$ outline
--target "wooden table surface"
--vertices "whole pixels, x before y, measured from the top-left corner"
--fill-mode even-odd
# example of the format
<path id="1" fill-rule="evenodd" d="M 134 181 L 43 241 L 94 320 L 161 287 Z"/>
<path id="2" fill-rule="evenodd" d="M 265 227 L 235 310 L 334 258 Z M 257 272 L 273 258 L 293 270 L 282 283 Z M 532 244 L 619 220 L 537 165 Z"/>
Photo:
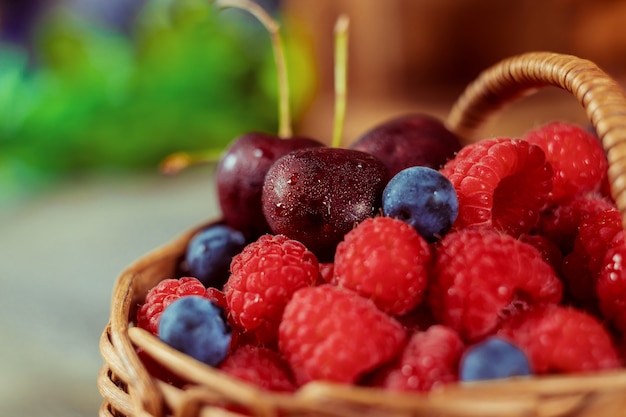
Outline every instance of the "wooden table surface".
<path id="1" fill-rule="evenodd" d="M 217 215 L 211 167 L 199 167 L 178 177 L 165 178 L 158 175 L 139 177 L 101 178 L 64 185 L 32 200 L 0 212 L 0 416 L 51 417 L 95 416 L 102 400 L 96 386 L 96 378 L 102 362 L 98 348 L 99 337 L 108 319 L 110 296 L 116 276 L 132 261 L 186 229 Z"/>

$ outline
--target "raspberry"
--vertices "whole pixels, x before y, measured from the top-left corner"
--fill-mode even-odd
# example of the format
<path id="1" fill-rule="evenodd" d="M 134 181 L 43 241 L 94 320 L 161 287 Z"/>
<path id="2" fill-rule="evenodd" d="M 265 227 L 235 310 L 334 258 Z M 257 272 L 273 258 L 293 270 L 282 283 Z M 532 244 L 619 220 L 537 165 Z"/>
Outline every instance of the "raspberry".
<path id="1" fill-rule="evenodd" d="M 615 208 L 610 208 L 588 218 L 581 222 L 576 240 L 579 244 L 580 248 L 588 258 L 590 269 L 595 272 L 598 272 L 602 265 L 606 251 L 619 232 L 623 230 L 621 213 Z"/>
<path id="2" fill-rule="evenodd" d="M 389 217 L 379 216 L 365 220 L 344 236 L 344 241 L 339 243 L 335 255 L 335 268 L 332 284 L 351 289 L 372 300 L 380 309 L 393 315 L 401 315 L 413 309 L 423 300 L 428 281 L 428 271 L 431 261 L 430 247 L 424 238 L 419 235 L 415 229 L 405 222 Z"/>
<path id="3" fill-rule="evenodd" d="M 523 234 L 518 238 L 523 242 L 527 243 L 538 249 L 542 256 L 542 257 L 548 264 L 552 266 L 556 273 L 559 274 L 561 270 L 561 265 L 563 258 L 560 248 L 553 242 L 544 236 L 533 234 Z"/>
<path id="4" fill-rule="evenodd" d="M 570 201 L 559 205 L 553 206 L 543 211 L 540 218 L 537 233 L 547 238 L 557 244 L 564 255 L 570 253 L 573 248 L 575 238 L 578 233 L 578 228 L 582 222 L 588 218 L 601 212 L 615 207 L 611 202 L 604 197 L 596 194 L 588 194 L 579 196 Z"/>
<path id="5" fill-rule="evenodd" d="M 521 348 L 528 356 L 533 369 L 537 373 L 565 373 L 593 371 L 618 368 L 620 364 L 619 357 L 610 335 L 602 324 L 594 317 L 580 310 L 574 308 L 555 305 L 547 305 L 526 311 L 511 317 L 502 324 L 499 334 L 508 339 Z"/>
<path id="6" fill-rule="evenodd" d="M 625 232 L 621 231 L 615 237 L 605 255 L 596 286 L 596 291 L 602 313 L 605 318 L 616 328 L 623 334 L 626 334 L 626 271 L 624 267 L 624 261 L 626 258 L 626 245 L 624 241 Z"/>
<path id="7" fill-rule="evenodd" d="M 492 227 L 518 237 L 522 233 L 527 233 L 538 223 L 540 211 L 544 206 L 552 187 L 552 170 L 541 148 L 519 139 L 495 138 L 482 141 L 466 146 L 440 170 L 450 179 L 458 195 L 459 213 L 454 226 L 456 229 L 475 225 Z"/>
<path id="8" fill-rule="evenodd" d="M 318 284 L 329 283 L 331 282 L 334 274 L 334 262 L 326 262 L 324 263 L 320 263 L 319 265 L 320 275 Z"/>
<path id="9" fill-rule="evenodd" d="M 214 302 L 219 307 L 226 311 L 228 308 L 226 298 L 223 292 L 214 287 L 208 287 L 206 292 L 207 298 Z"/>
<path id="10" fill-rule="evenodd" d="M 400 391 L 428 391 L 434 387 L 454 382 L 458 379 L 458 369 L 459 361 L 464 349 L 464 345 L 458 333 L 450 328 L 440 325 L 433 325 L 425 331 L 414 333 L 410 338 L 399 359 L 383 372 L 381 386 L 388 389 Z"/>
<path id="11" fill-rule="evenodd" d="M 182 277 L 178 279 L 165 279 L 159 283 L 149 291 L 144 303 L 139 309 L 137 313 L 137 326 L 148 331 L 158 337 L 158 328 L 161 315 L 164 309 L 176 300 L 184 296 L 195 295 L 202 296 L 209 299 L 212 298 L 207 289 L 199 280 L 193 277 Z"/>
<path id="12" fill-rule="evenodd" d="M 393 317 L 404 326 L 407 333 L 413 333 L 417 331 L 422 331 L 435 324 L 437 324 L 427 303 L 421 303 L 418 307 L 403 315 Z"/>
<path id="13" fill-rule="evenodd" d="M 225 373 L 244 381 L 248 382 L 266 390 L 275 391 L 291 392 L 295 391 L 296 387 L 293 381 L 289 365 L 279 353 L 266 347 L 246 345 L 238 348 L 234 351 L 220 364 L 219 369 Z"/>
<path id="14" fill-rule="evenodd" d="M 550 196 L 550 201 L 557 202 L 570 200 L 578 195 L 594 191 L 599 191 L 607 171 L 608 162 L 601 144 L 595 136 L 580 126 L 559 121 L 549 123 L 527 132 L 523 138 L 529 142 L 540 146 L 544 151 L 553 169 L 553 187 Z"/>
<path id="15" fill-rule="evenodd" d="M 595 292 L 596 278 L 589 268 L 587 256 L 578 253 L 581 251 L 575 246 L 574 251 L 564 257 L 561 268 L 561 274 L 564 284 L 564 303 L 571 305 L 589 312 L 593 314 L 597 314 L 598 308 L 597 297 Z"/>
<path id="16" fill-rule="evenodd" d="M 475 341 L 495 331 L 501 319 L 513 310 L 541 303 L 559 303 L 563 286 L 551 266 L 544 261 L 541 254 L 536 248 L 509 235 L 496 232 L 489 229 L 465 229 L 447 235 L 442 241 L 436 252 L 435 271 L 429 294 L 429 302 L 436 320 L 457 330 L 466 341 Z"/>
<path id="17" fill-rule="evenodd" d="M 578 305 L 591 311 L 597 311 L 596 283 L 608 248 L 616 235 L 622 230 L 621 213 L 615 208 L 611 208 L 600 213 L 589 217 L 580 224 L 577 236 L 571 253 L 564 258 L 562 270 L 571 296 Z"/>
<path id="18" fill-rule="evenodd" d="M 353 383 L 362 375 L 390 360 L 401 351 L 406 338 L 406 334 L 401 324 L 377 308 L 373 302 L 348 289 L 325 284 L 317 287 L 304 288 L 296 292 L 286 307 L 279 329 L 279 348 L 290 364 L 298 383 L 303 384 L 312 380 L 324 380 L 343 383 Z"/>
<path id="19" fill-rule="evenodd" d="M 231 266 L 231 275 L 224 287 L 224 292 L 233 321 L 243 332 L 252 332 L 258 343 L 263 344 L 275 342 L 279 322 L 286 304 L 296 290 L 316 284 L 319 274 L 318 262 L 314 254 L 299 242 L 282 235 L 263 235 L 256 241 L 246 246 L 242 252 L 234 257 Z"/>

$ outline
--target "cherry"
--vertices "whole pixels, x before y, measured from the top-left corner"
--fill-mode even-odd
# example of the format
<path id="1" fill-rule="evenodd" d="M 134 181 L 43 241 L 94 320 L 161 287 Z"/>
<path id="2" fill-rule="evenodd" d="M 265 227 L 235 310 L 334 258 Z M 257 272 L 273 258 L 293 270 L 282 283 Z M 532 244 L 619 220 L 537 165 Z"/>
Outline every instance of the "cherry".
<path id="1" fill-rule="evenodd" d="M 313 139 L 302 137 L 293 137 L 286 140 L 272 134 L 257 132 L 250 132 L 238 137 L 230 146 L 218 164 L 216 172 L 216 180 L 218 197 L 224 220 L 229 226 L 241 232 L 251 239 L 271 231 L 262 210 L 262 190 L 266 174 L 272 164 L 278 159 L 289 152 L 306 147 L 319 147 L 324 145 Z"/>
<path id="2" fill-rule="evenodd" d="M 276 161 L 268 171 L 262 193 L 263 213 L 273 233 L 286 235 L 302 243 L 315 253 L 321 262 L 331 262 L 336 246 L 353 226 L 381 210 L 382 191 L 388 180 L 387 170 L 383 163 L 372 155 L 359 151 L 341 148 L 342 127 L 345 116 L 346 91 L 347 44 L 349 19 L 343 14 L 337 21 L 335 28 L 336 63 L 335 72 L 335 114 L 332 147 L 318 147 L 299 150 L 287 154 Z"/>
<path id="3" fill-rule="evenodd" d="M 294 151 L 278 159 L 270 168 L 266 176 L 262 194 L 263 212 L 272 231 L 276 234 L 283 234 L 302 243 L 323 262 L 332 260 L 336 246 L 356 224 L 380 212 L 382 192 L 389 178 L 387 169 L 383 163 L 372 155 L 360 151 L 342 148 L 318 147 Z"/>
<path id="4" fill-rule="evenodd" d="M 416 113 L 397 117 L 376 126 L 359 137 L 349 148 L 372 154 L 381 160 L 387 167 L 391 177 L 403 169 L 415 166 L 424 166 L 438 170 L 447 160 L 452 158 L 461 148 L 460 139 L 452 132 L 448 130 L 440 120 L 432 116 L 425 114 Z"/>
<path id="5" fill-rule="evenodd" d="M 215 3 L 221 7 L 232 7 L 242 9 L 252 14 L 263 24 L 271 36 L 277 68 L 279 95 L 279 134 L 275 135 L 261 132 L 247 132 L 234 140 L 219 161 L 216 172 L 217 194 L 224 220 L 229 226 L 241 232 L 250 240 L 270 231 L 263 213 L 261 202 L 262 189 L 266 174 L 270 166 L 280 157 L 296 149 L 325 146 L 320 142 L 311 138 L 294 136 L 292 134 L 289 106 L 289 96 L 286 66 L 278 24 L 256 3 L 246 0 L 219 0 Z"/>

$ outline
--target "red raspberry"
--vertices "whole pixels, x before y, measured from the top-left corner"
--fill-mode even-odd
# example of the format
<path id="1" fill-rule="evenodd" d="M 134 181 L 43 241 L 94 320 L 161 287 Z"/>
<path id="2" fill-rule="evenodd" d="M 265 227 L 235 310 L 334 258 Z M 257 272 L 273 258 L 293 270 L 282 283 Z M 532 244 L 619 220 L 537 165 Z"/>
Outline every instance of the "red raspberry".
<path id="1" fill-rule="evenodd" d="M 557 303 L 561 300 L 562 283 L 550 265 L 544 261 L 541 254 L 536 248 L 509 235 L 489 230 L 466 229 L 450 233 L 443 238 L 436 252 L 435 271 L 429 293 L 429 302 L 435 317 L 439 322 L 457 330 L 466 341 L 475 341 L 492 333 L 496 330 L 502 318 L 519 308 L 542 303 Z"/>
<path id="2" fill-rule="evenodd" d="M 596 286 L 596 290 L 601 310 L 604 317 L 616 328 L 623 334 L 626 334 L 626 270 L 625 265 L 626 255 L 625 232 L 621 231 L 615 237 L 613 241 L 607 250 Z"/>
<path id="3" fill-rule="evenodd" d="M 321 263 L 319 264 L 320 274 L 320 280 L 319 284 L 327 283 L 331 283 L 334 273 L 334 263 L 332 262 L 327 262 L 325 263 Z"/>
<path id="4" fill-rule="evenodd" d="M 611 208 L 589 217 L 581 222 L 576 240 L 579 244 L 580 248 L 588 259 L 591 270 L 597 273 L 602 266 L 605 254 L 608 248 L 615 238 L 617 234 L 623 230 L 621 213 L 615 208 Z"/>
<path id="5" fill-rule="evenodd" d="M 520 347 L 528 356 L 534 371 L 538 373 L 566 373 L 614 369 L 620 367 L 620 362 L 617 351 L 608 332 L 596 318 L 580 310 L 574 308 L 555 305 L 547 305 L 523 312 L 511 317 L 502 324 L 499 334 L 507 338 Z"/>
<path id="6" fill-rule="evenodd" d="M 206 294 L 208 298 L 225 311 L 229 310 L 228 309 L 226 298 L 223 292 L 218 289 L 214 287 L 207 287 L 207 292 Z"/>
<path id="7" fill-rule="evenodd" d="M 457 193 L 459 205 L 459 213 L 454 227 L 458 229 L 469 226 L 489 226 L 518 237 L 521 233 L 527 233 L 538 223 L 540 211 L 545 205 L 552 186 L 552 170 L 541 148 L 519 139 L 495 138 L 482 141 L 466 146 L 440 170 L 452 183 Z"/>
<path id="8" fill-rule="evenodd" d="M 556 244 L 544 236 L 533 234 L 523 234 L 518 238 L 523 242 L 528 243 L 538 249 L 541 254 L 544 261 L 551 265 L 557 274 L 558 275 L 560 274 L 563 257 L 561 250 Z"/>
<path id="9" fill-rule="evenodd" d="M 318 262 L 314 254 L 299 242 L 282 235 L 263 235 L 256 241 L 246 246 L 241 253 L 234 256 L 231 265 L 231 275 L 224 287 L 224 291 L 232 318 L 235 324 L 245 332 L 251 332 L 259 344 L 272 343 L 276 341 L 278 325 L 285 306 L 294 292 L 300 288 L 316 284 L 319 276 Z"/>
<path id="10" fill-rule="evenodd" d="M 597 194 L 580 195 L 569 202 L 557 205 L 543 211 L 539 223 L 537 233 L 547 238 L 557 244 L 564 255 L 570 253 L 573 248 L 575 238 L 578 233 L 578 228 L 582 222 L 588 218 L 604 211 L 615 207 L 609 200 Z"/>
<path id="11" fill-rule="evenodd" d="M 288 364 L 282 356 L 277 352 L 266 347 L 246 345 L 238 348 L 227 357 L 219 366 L 220 370 L 232 376 L 255 385 L 263 389 L 274 391 L 292 392 L 296 389 L 290 369 Z"/>
<path id="12" fill-rule="evenodd" d="M 144 303 L 139 309 L 137 313 L 137 326 L 148 331 L 158 337 L 158 326 L 161 315 L 164 309 L 174 301 L 184 296 L 195 295 L 202 296 L 208 299 L 212 299 L 204 285 L 197 279 L 193 277 L 182 277 L 178 279 L 166 279 L 160 282 L 148 292 Z"/>
<path id="13" fill-rule="evenodd" d="M 289 362 L 299 385 L 314 380 L 325 380 L 343 383 L 354 383 L 360 376 L 393 358 L 402 348 L 406 338 L 406 334 L 401 324 L 377 308 L 373 302 L 347 289 L 326 284 L 316 287 L 304 288 L 296 292 L 286 307 L 279 329 L 279 348 Z"/>
<path id="14" fill-rule="evenodd" d="M 570 200 L 578 195 L 594 191 L 599 191 L 607 171 L 608 163 L 605 153 L 598 139 L 592 134 L 580 126 L 559 121 L 549 123 L 528 132 L 524 135 L 524 139 L 541 147 L 544 151 L 553 169 L 553 187 L 550 196 L 550 201 L 557 202 Z"/>
<path id="15" fill-rule="evenodd" d="M 415 229 L 403 221 L 389 217 L 378 216 L 364 220 L 344 237 L 337 247 L 335 255 L 335 270 L 332 283 L 355 291 L 365 297 L 372 299 L 380 309 L 393 315 L 401 315 L 413 309 L 423 300 L 428 281 L 428 275 L 431 259 L 430 247 L 424 238 L 417 233 Z"/>
<path id="16" fill-rule="evenodd" d="M 421 303 L 418 307 L 403 315 L 399 316 L 394 316 L 395 319 L 403 325 L 408 334 L 418 331 L 422 331 L 437 323 L 432 314 L 430 307 L 425 303 Z"/>
<path id="17" fill-rule="evenodd" d="M 434 387 L 457 381 L 459 361 L 464 349 L 464 344 L 457 332 L 448 327 L 440 325 L 433 325 L 425 331 L 414 333 L 410 338 L 399 359 L 383 372 L 381 386 L 388 389 L 402 391 L 428 391 Z"/>
<path id="18" fill-rule="evenodd" d="M 597 314 L 598 308 L 597 298 L 595 289 L 596 283 L 596 278 L 589 268 L 587 256 L 578 253 L 581 252 L 576 245 L 573 252 L 564 257 L 561 268 L 561 274 L 564 284 L 564 303 L 584 310 L 593 314 Z"/>
<path id="19" fill-rule="evenodd" d="M 562 267 L 563 275 L 567 283 L 568 290 L 572 298 L 578 305 L 596 313 L 597 309 L 596 283 L 603 265 L 605 255 L 613 240 L 622 229 L 621 213 L 615 208 L 611 208 L 588 218 L 581 222 L 572 252 L 564 258 Z"/>

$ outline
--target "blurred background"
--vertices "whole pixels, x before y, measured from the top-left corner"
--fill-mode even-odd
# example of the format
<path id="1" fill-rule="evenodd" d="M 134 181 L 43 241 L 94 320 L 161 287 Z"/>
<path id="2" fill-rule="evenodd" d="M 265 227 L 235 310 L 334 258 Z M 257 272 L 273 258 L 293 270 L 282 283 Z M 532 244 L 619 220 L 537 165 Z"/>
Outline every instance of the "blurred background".
<path id="1" fill-rule="evenodd" d="M 249 130 L 277 132 L 277 90 L 274 58 L 267 33 L 257 21 L 237 10 L 218 11 L 206 0 L 0 0 L 0 335 L 0 414 L 26 416 L 94 416 L 101 401 L 94 382 L 101 363 L 97 341 L 108 319 L 110 294 L 117 275 L 132 261 L 190 227 L 220 215 L 212 178 L 214 163 L 194 167 L 168 178 L 158 171 L 162 159 L 177 151 L 205 152 L 216 159 L 233 138 Z M 386 0 L 258 0 L 281 24 L 286 49 L 295 131 L 330 144 L 333 116 L 333 25 L 341 12 L 351 17 L 345 144 L 389 117 L 417 111 L 444 117 L 461 90 L 483 69 L 508 56 L 526 51 L 545 50 L 574 54 L 594 61 L 621 83 L 626 75 L 626 0 L 571 0 L 502 2 L 498 0 Z M 560 91 L 545 90 L 505 110 L 487 129 L 484 135 L 516 135 L 538 123 L 559 118 L 587 123 L 577 103 Z"/>

